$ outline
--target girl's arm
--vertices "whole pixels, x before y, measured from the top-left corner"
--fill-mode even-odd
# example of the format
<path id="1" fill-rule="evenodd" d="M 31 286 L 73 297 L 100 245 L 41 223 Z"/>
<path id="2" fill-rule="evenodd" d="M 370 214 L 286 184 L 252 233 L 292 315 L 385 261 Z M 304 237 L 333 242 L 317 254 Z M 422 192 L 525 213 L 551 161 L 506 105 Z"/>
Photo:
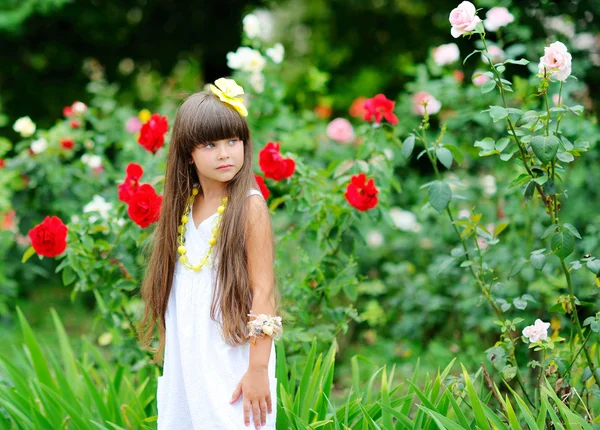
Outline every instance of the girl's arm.
<path id="1" fill-rule="evenodd" d="M 270 215 L 267 207 L 263 199 L 257 195 L 248 197 L 247 235 L 246 240 L 248 268 L 252 293 L 252 313 L 257 314 L 263 314 L 275 316 L 274 285 L 274 271 L 273 238 Z M 251 344 L 250 351 L 249 368 L 258 369 L 267 369 L 273 340 L 268 335 L 256 340 L 255 344 Z"/>

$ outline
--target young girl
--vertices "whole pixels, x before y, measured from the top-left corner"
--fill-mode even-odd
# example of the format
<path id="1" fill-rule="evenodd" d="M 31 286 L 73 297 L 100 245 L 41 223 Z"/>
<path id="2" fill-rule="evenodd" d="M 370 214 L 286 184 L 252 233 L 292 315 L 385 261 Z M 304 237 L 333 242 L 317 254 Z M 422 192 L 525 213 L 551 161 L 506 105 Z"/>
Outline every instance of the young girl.
<path id="1" fill-rule="evenodd" d="M 157 379 L 158 430 L 245 429 L 252 422 L 256 428 L 275 429 L 277 398 L 277 380 L 275 376 L 275 349 L 273 341 L 282 334 L 281 318 L 276 316 L 279 300 L 275 286 L 273 236 L 268 208 L 254 178 L 252 163 L 253 153 L 248 126 L 244 118 L 248 114 L 238 95 L 244 92 L 234 81 L 220 78 L 210 90 L 190 95 L 179 108 L 175 118 L 167 160 L 161 216 L 155 231 L 153 246 L 141 293 L 146 306 L 141 325 L 141 339 L 145 347 L 156 353 L 154 362 L 159 363 L 164 352 L 163 375 Z M 159 328 L 159 347 L 154 349 L 150 347 L 157 321 Z"/>

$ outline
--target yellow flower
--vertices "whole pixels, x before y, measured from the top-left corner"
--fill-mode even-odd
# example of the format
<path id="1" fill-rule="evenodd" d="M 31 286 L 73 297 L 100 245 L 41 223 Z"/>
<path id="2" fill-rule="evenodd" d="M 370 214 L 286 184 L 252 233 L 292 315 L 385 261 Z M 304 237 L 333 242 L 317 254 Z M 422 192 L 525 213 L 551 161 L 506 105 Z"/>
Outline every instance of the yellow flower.
<path id="1" fill-rule="evenodd" d="M 148 109 L 144 109 L 139 112 L 138 117 L 142 123 L 147 123 L 151 116 L 151 112 Z"/>
<path id="2" fill-rule="evenodd" d="M 248 112 L 243 103 L 243 98 L 235 97 L 244 93 L 243 88 L 237 84 L 233 79 L 220 78 L 215 81 L 216 86 L 211 84 L 209 87 L 213 93 L 219 97 L 221 101 L 229 104 L 237 110 L 244 117 L 248 115 Z"/>

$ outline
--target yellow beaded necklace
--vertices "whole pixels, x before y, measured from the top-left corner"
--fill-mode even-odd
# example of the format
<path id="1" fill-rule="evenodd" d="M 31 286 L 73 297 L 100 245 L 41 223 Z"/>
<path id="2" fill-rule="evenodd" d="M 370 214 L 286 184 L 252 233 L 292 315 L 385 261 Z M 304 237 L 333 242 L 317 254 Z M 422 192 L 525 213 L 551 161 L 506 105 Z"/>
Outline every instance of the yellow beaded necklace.
<path id="1" fill-rule="evenodd" d="M 218 214 L 216 223 L 212 230 L 212 236 L 209 240 L 209 248 L 205 257 L 201 260 L 199 264 L 193 265 L 189 262 L 186 253 L 187 251 L 184 245 L 184 235 L 186 231 L 186 225 L 189 220 L 187 215 L 190 210 L 190 205 L 194 203 L 195 197 L 199 192 L 198 188 L 194 187 L 186 205 L 184 213 L 181 218 L 181 223 L 178 229 L 179 234 L 178 241 L 179 245 L 177 251 L 180 255 L 179 260 L 187 269 L 196 271 L 197 272 L 201 270 L 208 262 L 213 248 L 216 243 L 222 214 L 223 214 L 227 205 L 228 198 L 224 197 L 222 200 L 222 205 L 217 208 L 217 212 Z"/>

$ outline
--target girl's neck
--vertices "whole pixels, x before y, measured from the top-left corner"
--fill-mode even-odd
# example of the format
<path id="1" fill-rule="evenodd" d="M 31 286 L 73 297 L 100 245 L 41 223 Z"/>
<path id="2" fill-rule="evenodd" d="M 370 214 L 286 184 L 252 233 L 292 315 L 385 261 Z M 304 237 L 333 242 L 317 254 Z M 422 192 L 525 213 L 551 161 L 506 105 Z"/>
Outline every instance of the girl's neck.
<path id="1" fill-rule="evenodd" d="M 216 201 L 220 200 L 227 195 L 227 184 L 222 182 L 210 181 L 200 179 L 201 193 L 206 201 Z"/>

